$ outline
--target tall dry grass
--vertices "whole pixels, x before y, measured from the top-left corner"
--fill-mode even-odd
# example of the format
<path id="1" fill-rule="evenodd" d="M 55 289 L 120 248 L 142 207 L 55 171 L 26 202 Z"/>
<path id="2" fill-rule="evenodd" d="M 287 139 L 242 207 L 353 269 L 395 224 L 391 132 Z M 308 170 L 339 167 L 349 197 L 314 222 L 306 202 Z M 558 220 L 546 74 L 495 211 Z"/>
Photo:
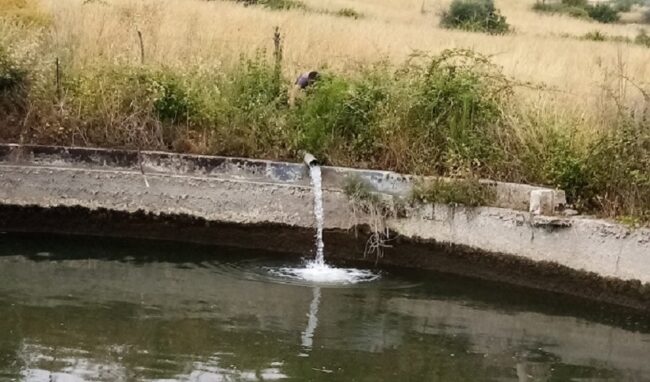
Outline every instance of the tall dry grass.
<path id="1" fill-rule="evenodd" d="M 446 6 L 446 1 L 392 0 L 305 0 L 311 8 L 334 10 L 350 6 L 366 16 L 358 20 L 300 10 L 278 12 L 221 1 L 177 0 L 115 0 L 82 5 L 82 0 L 43 0 L 44 7 L 53 15 L 52 44 L 59 54 L 67 57 L 70 65 L 80 67 L 103 62 L 133 62 L 139 60 L 137 29 L 143 33 L 147 64 L 185 66 L 192 64 L 225 66 L 230 65 L 243 53 L 250 53 L 261 48 L 272 49 L 272 28 L 279 26 L 285 38 L 285 74 L 291 76 L 308 68 L 329 69 L 341 72 L 355 72 L 361 64 L 383 60 L 399 63 L 415 51 L 439 52 L 451 48 L 469 48 L 490 56 L 495 63 L 503 67 L 504 73 L 520 80 L 546 84 L 557 91 L 548 93 L 549 100 L 584 109 L 588 115 L 601 109 L 602 84 L 614 73 L 623 70 L 626 77 L 641 83 L 650 78 L 650 50 L 633 44 L 582 41 L 571 37 L 598 29 L 609 35 L 634 36 L 638 28 L 633 25 L 605 25 L 554 15 L 542 15 L 529 10 L 533 1 L 503 0 L 496 2 L 515 29 L 515 33 L 504 36 L 491 36 L 467 32 L 446 30 L 438 27 L 438 12 Z"/>

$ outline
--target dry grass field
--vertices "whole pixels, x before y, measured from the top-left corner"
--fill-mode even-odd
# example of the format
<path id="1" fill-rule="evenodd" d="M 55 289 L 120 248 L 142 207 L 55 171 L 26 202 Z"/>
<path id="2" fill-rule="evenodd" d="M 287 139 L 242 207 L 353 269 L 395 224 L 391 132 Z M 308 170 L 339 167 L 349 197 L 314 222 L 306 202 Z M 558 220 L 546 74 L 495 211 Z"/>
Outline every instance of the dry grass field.
<path id="1" fill-rule="evenodd" d="M 360 20 L 301 10 L 273 11 L 256 7 L 245 7 L 233 2 L 190 0 L 116 0 L 96 1 L 82 6 L 83 0 L 43 0 L 43 5 L 53 17 L 52 46 L 62 54 L 68 54 L 72 64 L 80 67 L 106 61 L 138 61 L 140 55 L 136 29 L 143 33 L 147 63 L 157 65 L 229 65 L 236 61 L 241 53 L 250 53 L 261 47 L 271 51 L 273 27 L 279 26 L 284 38 L 285 74 L 290 77 L 303 70 L 314 68 L 353 72 L 361 65 L 383 60 L 400 63 L 415 51 L 438 52 L 450 48 L 469 48 L 485 54 L 503 68 L 504 73 L 519 80 L 545 84 L 558 91 L 546 94 L 543 98 L 556 99 L 563 106 L 583 107 L 588 114 L 602 109 L 602 86 L 612 86 L 612 79 L 622 74 L 640 84 L 650 80 L 650 49 L 633 44 L 586 41 L 576 38 L 597 30 L 609 35 L 634 37 L 643 25 L 631 24 L 603 24 L 557 15 L 540 14 L 530 10 L 534 0 L 497 0 L 496 4 L 514 28 L 514 34 L 496 36 L 439 28 L 439 14 L 448 5 L 446 1 L 424 0 L 306 0 L 310 9 L 334 11 L 349 7 L 364 15 Z"/>

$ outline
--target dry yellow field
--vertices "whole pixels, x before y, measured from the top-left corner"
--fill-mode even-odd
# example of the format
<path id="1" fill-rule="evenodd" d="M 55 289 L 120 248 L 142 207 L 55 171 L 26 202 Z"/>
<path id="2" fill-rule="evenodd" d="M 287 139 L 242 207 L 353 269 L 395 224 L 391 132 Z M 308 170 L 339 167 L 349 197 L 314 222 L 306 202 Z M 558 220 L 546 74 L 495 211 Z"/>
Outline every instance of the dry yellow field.
<path id="1" fill-rule="evenodd" d="M 237 59 L 241 53 L 249 53 L 260 48 L 271 49 L 273 28 L 279 26 L 284 37 L 285 69 L 288 76 L 312 68 L 351 72 L 363 64 L 384 60 L 399 63 L 414 51 L 439 52 L 447 48 L 470 48 L 490 56 L 508 75 L 520 80 L 546 84 L 557 91 L 527 94 L 544 103 L 560 103 L 584 110 L 599 110 L 603 86 L 619 86 L 611 83 L 615 77 L 623 75 L 642 85 L 650 76 L 650 49 L 632 44 L 580 40 L 575 37 L 597 30 L 609 35 L 634 37 L 641 26 L 633 24 L 605 25 L 562 16 L 538 14 L 530 10 L 534 0 L 497 0 L 496 4 L 514 28 L 514 34 L 498 36 L 442 29 L 438 25 L 439 13 L 448 5 L 448 1 L 426 0 L 305 0 L 310 9 L 337 10 L 350 7 L 365 15 L 360 20 L 303 10 L 273 11 L 257 7 L 246 7 L 232 2 L 191 0 L 104 0 L 82 5 L 83 0 L 42 0 L 43 6 L 53 15 L 52 46 L 78 67 L 108 60 L 114 62 L 136 62 L 140 59 L 137 30 L 143 33 L 147 64 L 184 65 L 227 65 Z M 634 99 L 633 91 L 626 95 Z"/>

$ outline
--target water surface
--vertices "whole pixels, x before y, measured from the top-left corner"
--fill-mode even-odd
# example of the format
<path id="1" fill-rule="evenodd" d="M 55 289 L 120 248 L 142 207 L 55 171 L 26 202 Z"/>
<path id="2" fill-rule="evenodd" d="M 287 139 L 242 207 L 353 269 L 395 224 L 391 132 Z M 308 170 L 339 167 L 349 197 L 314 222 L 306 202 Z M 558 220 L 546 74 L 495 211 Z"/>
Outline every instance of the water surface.
<path id="1" fill-rule="evenodd" d="M 268 269 L 295 266 L 298 261 L 276 253 L 162 243 L 0 234 L 0 381 L 274 381 L 650 381 L 650 318 L 623 309 L 494 283 L 481 282 L 433 273 L 393 270 L 383 271 L 377 281 L 341 286 L 307 284 L 274 276 Z"/>

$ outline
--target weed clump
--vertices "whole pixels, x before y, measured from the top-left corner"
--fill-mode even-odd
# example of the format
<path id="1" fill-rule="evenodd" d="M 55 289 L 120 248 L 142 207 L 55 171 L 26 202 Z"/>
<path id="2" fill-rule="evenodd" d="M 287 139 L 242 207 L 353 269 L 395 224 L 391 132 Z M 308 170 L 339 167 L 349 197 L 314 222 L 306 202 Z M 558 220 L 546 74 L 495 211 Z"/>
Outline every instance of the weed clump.
<path id="1" fill-rule="evenodd" d="M 353 18 L 354 19 L 358 19 L 363 17 L 363 14 L 362 14 L 355 10 L 351 8 L 342 8 L 335 13 L 337 16 Z"/>
<path id="2" fill-rule="evenodd" d="M 481 184 L 478 179 L 473 178 L 461 179 L 445 179 L 439 178 L 434 180 L 421 182 L 417 183 L 412 192 L 412 199 L 418 202 L 427 203 L 458 204 L 470 207 L 487 206 L 493 204 L 496 200 L 496 190 L 488 184 Z"/>
<path id="3" fill-rule="evenodd" d="M 26 101 L 29 93 L 29 71 L 14 58 L 6 47 L 0 45 L 0 115 L 5 114 L 10 115 L 24 110 Z"/>
<path id="4" fill-rule="evenodd" d="M 607 41 L 608 39 L 607 35 L 601 32 L 596 30 L 596 31 L 589 32 L 585 34 L 582 38 L 582 39 L 594 41 Z"/>
<path id="5" fill-rule="evenodd" d="M 613 6 L 609 4 L 602 4 L 590 5 L 586 0 L 563 0 L 560 2 L 549 3 L 543 2 L 537 2 L 533 5 L 533 9 L 537 11 L 544 12 L 565 14 L 576 18 L 591 19 L 603 23 L 612 23 L 617 22 L 620 18 L 619 12 L 626 7 L 621 8 L 615 5 Z"/>
<path id="6" fill-rule="evenodd" d="M 507 33 L 510 29 L 505 17 L 501 15 L 499 10 L 494 5 L 493 0 L 453 0 L 448 11 L 443 12 L 441 19 L 441 26 L 447 28 L 453 28 L 476 32 L 484 32 L 492 34 L 502 34 Z"/>
<path id="7" fill-rule="evenodd" d="M 650 36 L 645 29 L 641 29 L 638 33 L 634 40 L 635 43 L 641 45 L 645 46 L 650 48 Z"/>
<path id="8" fill-rule="evenodd" d="M 306 5 L 302 2 L 298 0 L 234 0 L 237 2 L 242 3 L 246 6 L 261 6 L 273 10 L 278 10 L 301 9 L 306 9 Z"/>

